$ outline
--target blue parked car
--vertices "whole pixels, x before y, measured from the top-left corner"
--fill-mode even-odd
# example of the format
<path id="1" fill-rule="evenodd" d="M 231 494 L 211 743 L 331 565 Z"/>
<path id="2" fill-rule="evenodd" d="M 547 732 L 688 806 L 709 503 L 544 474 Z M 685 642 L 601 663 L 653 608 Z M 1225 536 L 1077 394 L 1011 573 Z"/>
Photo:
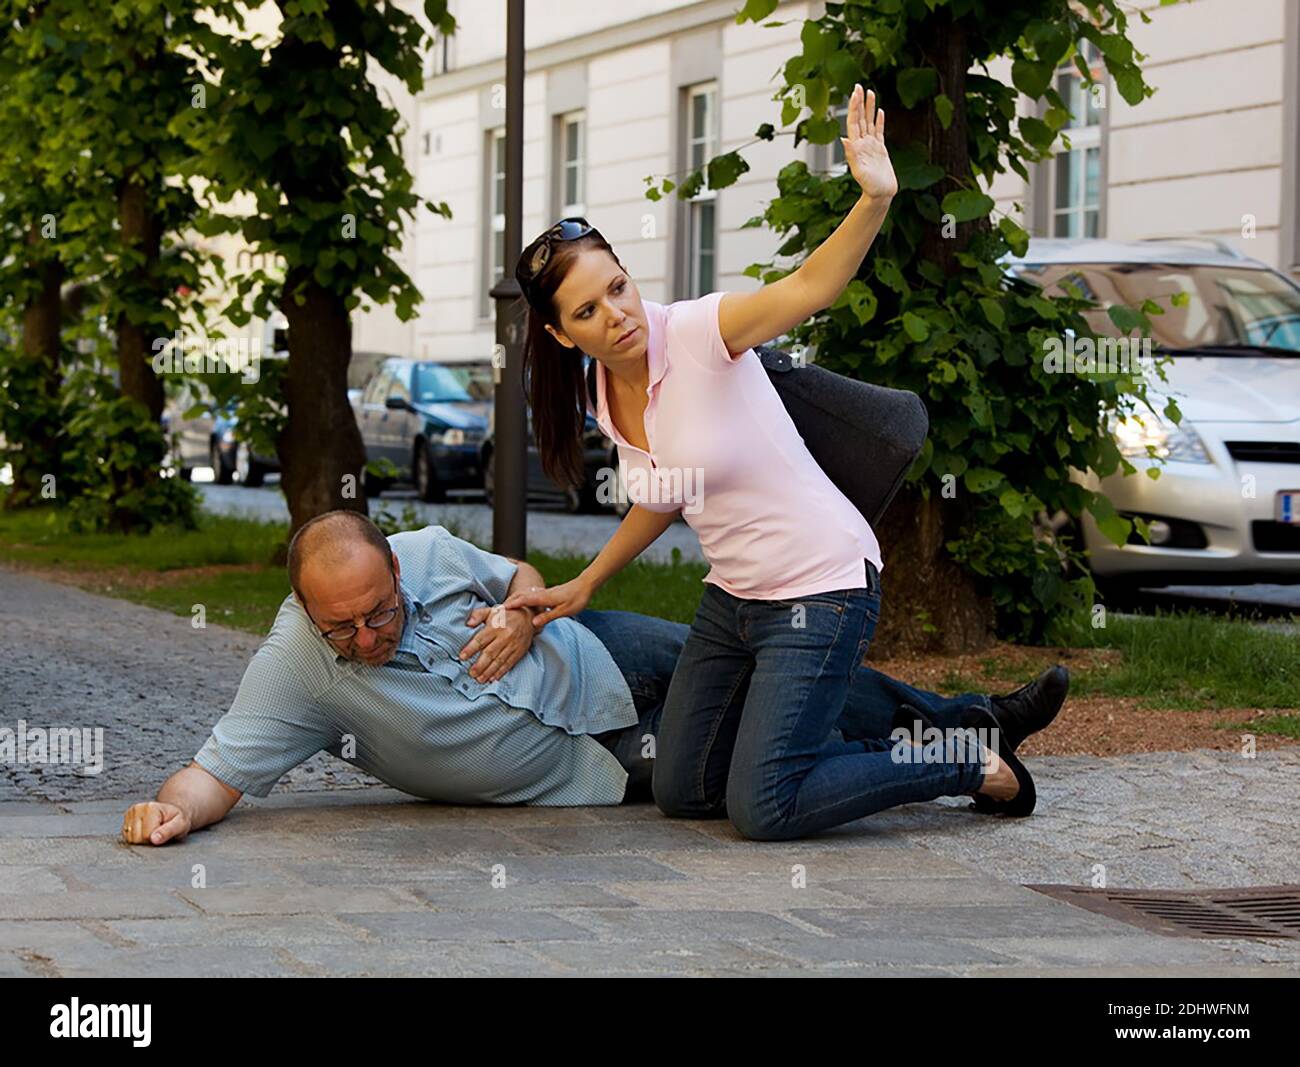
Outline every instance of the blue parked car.
<path id="1" fill-rule="evenodd" d="M 596 513 L 611 509 L 621 517 L 630 509 L 625 492 L 617 491 L 608 494 L 613 498 L 607 501 L 601 491 L 602 483 L 611 472 L 617 477 L 618 465 L 617 449 L 612 440 L 605 435 L 591 414 L 586 417 L 583 441 L 585 478 L 581 488 L 562 487 L 544 474 L 532 430 L 531 412 L 529 412 L 526 463 L 526 491 L 529 501 L 561 504 L 569 513 Z M 493 504 L 495 488 L 494 436 L 490 434 L 483 447 L 484 488 L 488 504 Z"/>
<path id="2" fill-rule="evenodd" d="M 483 469 L 479 454 L 488 428 L 493 385 L 491 366 L 487 363 L 449 363 L 393 357 L 383 361 L 353 405 L 368 460 L 387 459 L 397 468 L 396 479 L 375 477 L 368 470 L 365 479 L 367 495 L 376 495 L 397 479 L 413 481 L 420 499 L 431 502 L 444 500 L 448 488 L 483 488 Z"/>
<path id="3" fill-rule="evenodd" d="M 267 474 L 280 472 L 278 456 L 256 453 L 240 438 L 232 403 L 222 406 L 209 402 L 191 417 L 186 417 L 197 400 L 195 388 L 187 382 L 167 403 L 161 419 L 163 431 L 172 445 L 171 462 L 183 480 L 190 481 L 194 468 L 211 466 L 214 483 L 225 485 L 235 482 L 251 488 L 261 486 Z"/>

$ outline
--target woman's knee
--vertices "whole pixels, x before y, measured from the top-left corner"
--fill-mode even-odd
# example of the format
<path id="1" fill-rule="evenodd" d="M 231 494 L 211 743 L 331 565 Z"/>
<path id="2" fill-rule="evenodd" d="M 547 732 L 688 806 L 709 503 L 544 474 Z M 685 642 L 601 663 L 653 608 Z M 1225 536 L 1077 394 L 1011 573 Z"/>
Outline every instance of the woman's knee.
<path id="1" fill-rule="evenodd" d="M 733 826 L 743 838 L 758 841 L 771 841 L 788 840 L 799 836 L 798 832 L 791 828 L 787 819 L 773 813 L 742 810 L 734 814 L 728 808 L 728 813 Z"/>
<path id="2" fill-rule="evenodd" d="M 798 836 L 791 826 L 788 816 L 772 798 L 763 797 L 749 788 L 732 788 L 728 786 L 726 801 L 727 815 L 736 831 L 747 839 L 761 841 L 785 840 Z"/>
<path id="3" fill-rule="evenodd" d="M 709 797 L 696 781 L 693 774 L 685 773 L 656 758 L 652 776 L 652 792 L 655 803 L 663 815 L 672 818 L 717 818 L 721 816 L 722 797 Z"/>

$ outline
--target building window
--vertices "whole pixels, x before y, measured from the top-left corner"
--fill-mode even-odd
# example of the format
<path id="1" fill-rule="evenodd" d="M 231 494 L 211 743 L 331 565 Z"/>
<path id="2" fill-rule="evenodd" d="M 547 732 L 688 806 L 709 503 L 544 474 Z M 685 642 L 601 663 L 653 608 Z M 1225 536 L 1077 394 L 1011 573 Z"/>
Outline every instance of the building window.
<path id="1" fill-rule="evenodd" d="M 843 175 L 847 170 L 843 143 L 838 138 L 829 144 L 829 171 L 832 176 Z M 848 104 L 844 103 L 830 108 L 830 117 L 837 119 L 839 125 L 840 137 L 847 137 L 847 124 Z"/>
<path id="2" fill-rule="evenodd" d="M 1052 181 L 1050 235 L 1054 237 L 1100 237 L 1102 165 L 1102 120 L 1101 107 L 1104 84 L 1088 89 L 1077 69 L 1072 64 L 1058 72 L 1056 88 L 1072 115 L 1061 134 L 1069 139 L 1069 148 L 1056 153 L 1051 165 Z M 1101 74 L 1097 50 L 1091 42 L 1084 42 L 1082 56 L 1096 77 Z"/>
<path id="3" fill-rule="evenodd" d="M 717 205 L 717 192 L 707 187 L 707 179 L 703 188 L 686 203 L 685 247 L 686 251 L 686 298 L 696 298 L 713 291 L 716 287 Z M 718 153 L 717 82 L 711 82 L 691 87 L 687 93 L 686 169 L 693 170 L 702 167 Z"/>
<path id="4" fill-rule="evenodd" d="M 575 112 L 560 116 L 559 131 L 558 158 L 560 162 L 559 183 L 561 217 L 582 216 L 585 212 L 585 112 Z"/>
<path id="5" fill-rule="evenodd" d="M 487 153 L 489 164 L 489 178 L 487 185 L 489 201 L 486 205 L 485 216 L 488 221 L 487 233 L 488 251 L 486 258 L 487 272 L 481 309 L 484 317 L 491 315 L 490 291 L 505 273 L 505 206 L 506 184 L 505 131 L 503 127 L 489 132 L 487 136 Z"/>
<path id="6" fill-rule="evenodd" d="M 426 77 L 432 77 L 447 73 L 451 68 L 451 38 L 440 33 L 434 32 L 432 42 L 424 57 L 424 72 Z"/>

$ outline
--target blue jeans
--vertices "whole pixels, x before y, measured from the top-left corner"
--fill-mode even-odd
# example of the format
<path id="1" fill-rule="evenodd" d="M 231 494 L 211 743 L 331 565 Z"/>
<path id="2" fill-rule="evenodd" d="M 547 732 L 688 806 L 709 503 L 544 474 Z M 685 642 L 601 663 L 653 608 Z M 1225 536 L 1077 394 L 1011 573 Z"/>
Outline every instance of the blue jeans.
<path id="1" fill-rule="evenodd" d="M 625 611 L 588 609 L 574 617 L 602 641 L 622 673 L 631 693 L 639 718 L 638 724 L 592 736 L 612 752 L 629 775 L 624 800 L 650 800 L 653 769 L 660 719 L 671 680 L 690 630 L 687 625 Z M 844 727 L 852 731 L 873 729 L 876 716 L 863 708 L 859 719 L 844 722 Z"/>
<path id="2" fill-rule="evenodd" d="M 631 693 L 639 718 L 638 724 L 593 736 L 610 750 L 629 774 L 624 800 L 650 799 L 652 775 L 660 718 L 669 686 L 689 630 L 686 625 L 626 611 L 587 609 L 574 618 L 593 632 L 603 643 L 623 675 Z"/>
<path id="3" fill-rule="evenodd" d="M 919 708 L 940 728 L 956 724 L 956 716 L 972 703 L 987 706 L 987 698 L 969 694 L 947 699 L 909 687 L 861 665 L 879 619 L 880 587 L 876 569 L 867 563 L 867 588 L 838 590 L 785 601 L 744 600 L 708 583 L 678 662 L 658 724 L 658 747 L 651 780 L 655 801 L 666 815 L 691 818 L 728 816 L 742 836 L 772 841 L 801 837 L 900 804 L 974 792 L 984 778 L 977 749 L 945 762 L 896 762 L 888 735 L 900 702 Z"/>
<path id="4" fill-rule="evenodd" d="M 636 725 L 594 736 L 613 752 L 629 775 L 625 800 L 650 799 L 654 761 L 665 700 L 691 629 L 687 625 L 625 611 L 588 609 L 575 617 L 602 641 L 627 681 L 640 719 Z M 900 703 L 920 709 L 940 728 L 956 725 L 959 714 L 972 704 L 988 707 L 988 697 L 969 693 L 950 698 L 912 687 L 863 664 L 859 656 L 842 712 L 826 738 L 827 752 L 841 751 L 842 742 L 888 738 Z M 698 815 L 725 817 L 724 799 L 731 757 L 749 678 L 739 686 L 707 751 L 703 755 L 701 799 L 695 803 Z M 849 746 L 848 751 L 866 750 Z"/>

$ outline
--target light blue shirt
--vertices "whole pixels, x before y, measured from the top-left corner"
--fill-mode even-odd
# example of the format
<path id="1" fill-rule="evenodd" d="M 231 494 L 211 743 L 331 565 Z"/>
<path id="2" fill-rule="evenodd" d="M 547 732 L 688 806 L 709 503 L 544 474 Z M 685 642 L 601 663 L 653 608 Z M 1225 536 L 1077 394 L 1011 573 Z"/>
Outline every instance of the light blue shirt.
<path id="1" fill-rule="evenodd" d="M 440 526 L 389 536 L 401 566 L 400 590 L 406 607 L 404 628 L 393 660 L 378 668 L 348 662 L 328 644 L 292 594 L 283 601 L 271 631 L 247 667 L 232 707 L 216 724 L 194 761 L 227 785 L 263 798 L 285 772 L 323 749 L 411 795 L 444 802 L 553 805 L 618 804 L 628 775 L 608 749 L 589 735 L 632 725 L 639 720 L 628 686 L 607 649 L 591 631 L 572 619 L 556 619 L 536 635 L 527 654 L 497 682 L 481 684 L 457 655 L 475 631 L 465 624 L 473 608 L 503 602 L 517 565 L 455 537 Z"/>

